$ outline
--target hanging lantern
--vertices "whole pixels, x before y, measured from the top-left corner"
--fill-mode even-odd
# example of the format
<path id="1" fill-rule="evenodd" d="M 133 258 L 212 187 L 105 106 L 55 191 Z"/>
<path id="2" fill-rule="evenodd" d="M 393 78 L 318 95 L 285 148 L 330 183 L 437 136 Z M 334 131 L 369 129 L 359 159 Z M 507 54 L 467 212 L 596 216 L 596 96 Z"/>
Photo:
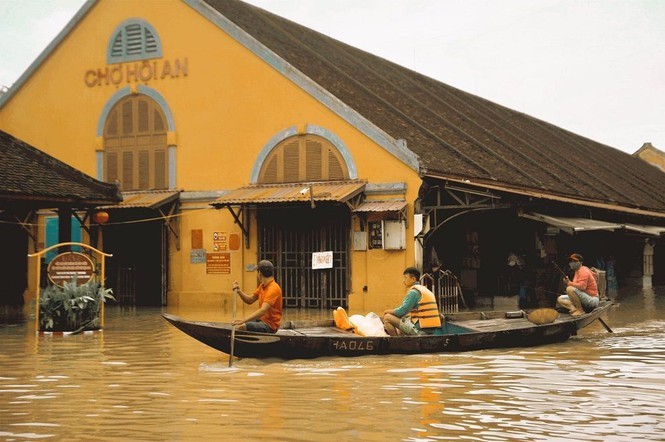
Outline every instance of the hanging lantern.
<path id="1" fill-rule="evenodd" d="M 100 224 L 104 224 L 109 220 L 109 216 L 108 212 L 103 211 L 99 211 L 95 213 L 94 213 L 92 218 L 95 223 Z"/>

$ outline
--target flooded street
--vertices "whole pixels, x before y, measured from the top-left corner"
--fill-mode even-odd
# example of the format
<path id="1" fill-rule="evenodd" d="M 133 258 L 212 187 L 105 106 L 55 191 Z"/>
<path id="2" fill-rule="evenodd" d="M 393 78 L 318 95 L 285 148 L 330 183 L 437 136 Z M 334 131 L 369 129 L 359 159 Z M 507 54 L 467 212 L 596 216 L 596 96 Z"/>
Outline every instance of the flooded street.
<path id="1" fill-rule="evenodd" d="M 665 440 L 665 287 L 653 289 L 624 289 L 617 296 L 620 307 L 612 310 L 606 320 L 615 333 L 609 334 L 596 322 L 565 343 L 530 348 L 491 350 L 454 354 L 375 356 L 290 361 L 242 359 L 228 369 L 228 356 L 199 343 L 162 320 L 159 308 L 124 309 L 108 307 L 104 332 L 70 336 L 36 336 L 31 314 L 11 315 L 6 312 L 0 321 L 0 440 L 74 440 L 97 441 L 124 440 L 315 440 L 402 441 L 467 440 L 500 441 L 573 440 L 598 441 Z M 229 320 L 222 313 L 184 310 L 170 312 L 192 319 Z M 313 313 L 287 311 L 285 319 L 296 319 Z"/>

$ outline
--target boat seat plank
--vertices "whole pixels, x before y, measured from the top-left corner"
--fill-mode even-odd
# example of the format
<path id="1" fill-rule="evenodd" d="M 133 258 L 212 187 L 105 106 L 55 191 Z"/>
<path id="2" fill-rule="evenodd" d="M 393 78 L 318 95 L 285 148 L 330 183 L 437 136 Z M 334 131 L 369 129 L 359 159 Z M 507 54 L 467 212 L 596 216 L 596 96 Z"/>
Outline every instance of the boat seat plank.
<path id="1" fill-rule="evenodd" d="M 277 332 L 278 335 L 293 336 L 339 336 L 341 337 L 358 336 L 351 332 L 342 330 L 336 327 L 308 327 L 310 328 L 292 329 L 279 329 Z"/>

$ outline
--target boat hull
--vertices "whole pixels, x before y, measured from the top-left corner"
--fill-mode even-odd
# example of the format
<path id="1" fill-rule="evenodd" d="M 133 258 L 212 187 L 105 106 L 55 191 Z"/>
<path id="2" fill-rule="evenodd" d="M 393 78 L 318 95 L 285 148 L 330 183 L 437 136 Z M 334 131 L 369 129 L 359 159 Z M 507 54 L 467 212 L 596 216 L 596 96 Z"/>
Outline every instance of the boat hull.
<path id="1" fill-rule="evenodd" d="M 347 356 L 459 352 L 482 349 L 533 346 L 565 341 L 572 335 L 598 318 L 609 308 L 611 303 L 606 302 L 592 312 L 577 318 L 564 315 L 551 324 L 533 325 L 525 319 L 505 319 L 495 313 L 487 320 L 464 320 L 464 314 L 457 315 L 461 319 L 447 321 L 445 329 L 439 335 L 385 337 L 365 337 L 336 329 L 332 321 L 287 322 L 277 334 L 268 334 L 244 331 L 235 331 L 234 355 L 239 357 L 295 359 L 328 356 Z M 165 319 L 186 334 L 211 347 L 228 354 L 230 350 L 231 324 L 190 321 L 168 314 L 163 314 Z"/>

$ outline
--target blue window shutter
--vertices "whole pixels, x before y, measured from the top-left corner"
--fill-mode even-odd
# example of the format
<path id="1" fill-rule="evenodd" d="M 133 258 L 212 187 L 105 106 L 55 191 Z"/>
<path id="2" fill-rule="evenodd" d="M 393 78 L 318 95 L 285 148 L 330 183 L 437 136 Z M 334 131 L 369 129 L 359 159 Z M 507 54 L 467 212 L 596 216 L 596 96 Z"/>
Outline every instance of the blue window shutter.
<path id="1" fill-rule="evenodd" d="M 45 248 L 58 244 L 59 238 L 58 217 L 49 217 L 45 219 L 46 223 Z M 81 242 L 82 236 L 80 223 L 75 217 L 71 217 L 71 242 Z M 50 263 L 53 258 L 59 253 L 55 249 L 48 252 L 45 257 L 47 263 Z M 72 251 L 81 252 L 81 247 L 77 246 L 72 248 Z"/>

